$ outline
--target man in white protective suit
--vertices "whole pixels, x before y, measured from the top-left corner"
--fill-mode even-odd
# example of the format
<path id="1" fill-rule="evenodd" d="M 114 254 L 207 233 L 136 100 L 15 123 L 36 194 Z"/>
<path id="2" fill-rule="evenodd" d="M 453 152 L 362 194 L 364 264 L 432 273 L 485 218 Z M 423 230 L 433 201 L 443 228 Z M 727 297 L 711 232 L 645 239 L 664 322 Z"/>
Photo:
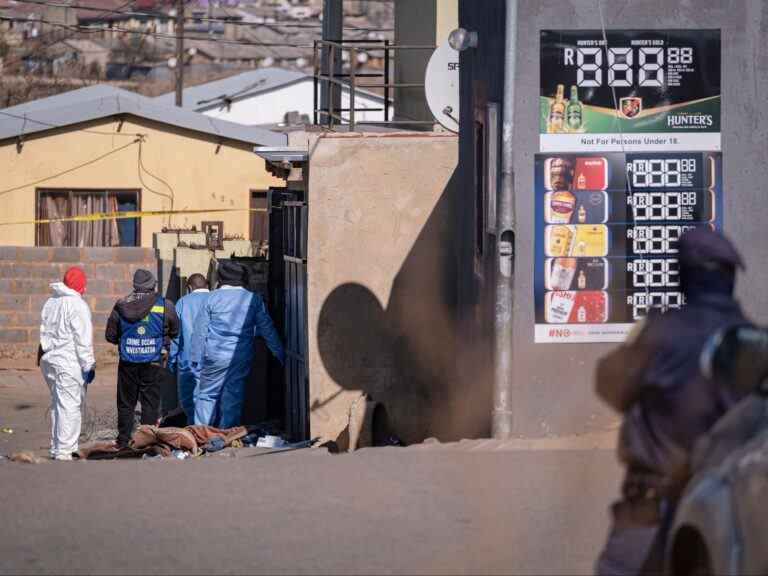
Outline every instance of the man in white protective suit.
<path id="1" fill-rule="evenodd" d="M 41 317 L 39 358 L 42 373 L 51 393 L 51 417 L 52 423 L 51 458 L 57 460 L 72 460 L 72 455 L 78 451 L 78 440 L 81 430 L 81 409 L 87 386 L 95 378 L 95 363 L 91 311 L 82 296 L 86 286 L 86 276 L 82 269 L 74 267 L 67 269 L 62 282 L 51 283 L 52 295 L 43 306 Z"/>

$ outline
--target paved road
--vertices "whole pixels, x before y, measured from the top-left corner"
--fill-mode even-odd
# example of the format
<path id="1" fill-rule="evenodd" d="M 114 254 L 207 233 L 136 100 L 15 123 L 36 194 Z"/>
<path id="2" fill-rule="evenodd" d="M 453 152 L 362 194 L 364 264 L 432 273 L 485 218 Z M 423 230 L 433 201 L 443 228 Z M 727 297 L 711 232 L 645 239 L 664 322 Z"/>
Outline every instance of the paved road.
<path id="1" fill-rule="evenodd" d="M 606 531 L 606 504 L 618 487 L 618 472 L 611 449 L 613 437 L 599 436 L 566 439 L 522 440 L 500 444 L 491 440 L 400 448 L 365 449 L 354 454 L 330 455 L 320 450 L 256 456 L 248 448 L 236 451 L 237 457 L 210 457 L 195 461 L 49 462 L 31 466 L 0 460 L 0 574 L 15 573 L 273 573 L 458 573 L 585 574 L 591 571 L 593 559 Z M 45 455 L 49 432 L 45 417 L 49 398 L 38 372 L 0 372 L 0 426 L 13 426 L 14 435 L 0 435 L 0 454 L 27 448 Z M 103 415 L 114 409 L 114 374 L 103 370 L 89 392 L 89 408 Z"/>
<path id="2" fill-rule="evenodd" d="M 611 453 L 605 450 L 476 452 L 382 448 L 335 456 L 313 451 L 254 456 L 241 449 L 237 458 L 210 458 L 199 461 L 76 462 L 29 465 L 0 462 L 0 573 L 466 573 L 587 574 L 605 532 L 605 499 L 615 492 L 618 480 Z"/>

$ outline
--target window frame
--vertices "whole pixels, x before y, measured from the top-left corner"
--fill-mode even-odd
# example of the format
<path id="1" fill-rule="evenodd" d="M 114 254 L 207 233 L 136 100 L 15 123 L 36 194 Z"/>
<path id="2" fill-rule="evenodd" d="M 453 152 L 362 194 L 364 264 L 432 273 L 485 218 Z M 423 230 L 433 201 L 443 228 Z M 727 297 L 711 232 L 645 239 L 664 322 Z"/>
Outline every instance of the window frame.
<path id="1" fill-rule="evenodd" d="M 36 220 L 41 219 L 41 214 L 42 210 L 41 199 L 44 194 L 66 194 L 69 209 L 71 214 L 71 207 L 74 196 L 79 195 L 91 195 L 102 194 L 105 199 L 110 195 L 131 194 L 135 195 L 136 199 L 137 210 L 140 211 L 142 206 L 142 190 L 135 188 L 95 188 L 79 187 L 75 188 L 69 187 L 56 188 L 48 187 L 37 187 L 35 191 L 34 206 L 34 211 Z M 141 247 L 141 229 L 142 223 L 141 218 L 137 218 L 136 227 L 136 243 L 133 247 Z M 40 247 L 41 224 L 35 224 L 35 246 Z M 72 235 L 71 229 L 73 222 L 66 222 L 68 234 Z"/>

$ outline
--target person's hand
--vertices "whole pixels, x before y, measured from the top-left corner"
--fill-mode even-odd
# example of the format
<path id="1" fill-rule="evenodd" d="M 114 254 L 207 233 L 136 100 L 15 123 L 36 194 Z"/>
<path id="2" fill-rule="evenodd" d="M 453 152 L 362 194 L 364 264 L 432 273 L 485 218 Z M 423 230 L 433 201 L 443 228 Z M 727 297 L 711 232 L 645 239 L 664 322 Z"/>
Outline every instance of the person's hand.
<path id="1" fill-rule="evenodd" d="M 91 369 L 90 371 L 83 373 L 83 378 L 86 385 L 88 385 L 92 383 L 95 378 L 95 369 Z"/>

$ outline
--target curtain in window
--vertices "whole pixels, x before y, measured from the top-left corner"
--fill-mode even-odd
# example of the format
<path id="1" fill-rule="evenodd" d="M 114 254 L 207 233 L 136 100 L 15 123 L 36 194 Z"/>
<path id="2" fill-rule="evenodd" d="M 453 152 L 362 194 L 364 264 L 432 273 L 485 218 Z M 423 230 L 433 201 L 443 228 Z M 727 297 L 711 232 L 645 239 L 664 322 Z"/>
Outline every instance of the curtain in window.
<path id="1" fill-rule="evenodd" d="M 66 222 L 54 222 L 47 224 L 42 224 L 38 225 L 39 234 L 38 243 L 41 246 L 55 246 L 57 247 L 69 245 L 68 233 L 68 227 Z M 53 219 L 62 218 L 68 216 L 68 197 L 64 195 L 41 194 L 40 211 L 40 219 Z"/>
<path id="2" fill-rule="evenodd" d="M 72 245 L 80 247 L 120 246 L 117 222 L 113 220 L 99 220 L 97 221 L 73 222 L 74 235 Z M 72 215 L 86 215 L 105 211 L 110 212 L 117 211 L 117 199 L 113 196 L 108 196 L 102 192 L 95 194 L 73 194 L 72 199 Z"/>

